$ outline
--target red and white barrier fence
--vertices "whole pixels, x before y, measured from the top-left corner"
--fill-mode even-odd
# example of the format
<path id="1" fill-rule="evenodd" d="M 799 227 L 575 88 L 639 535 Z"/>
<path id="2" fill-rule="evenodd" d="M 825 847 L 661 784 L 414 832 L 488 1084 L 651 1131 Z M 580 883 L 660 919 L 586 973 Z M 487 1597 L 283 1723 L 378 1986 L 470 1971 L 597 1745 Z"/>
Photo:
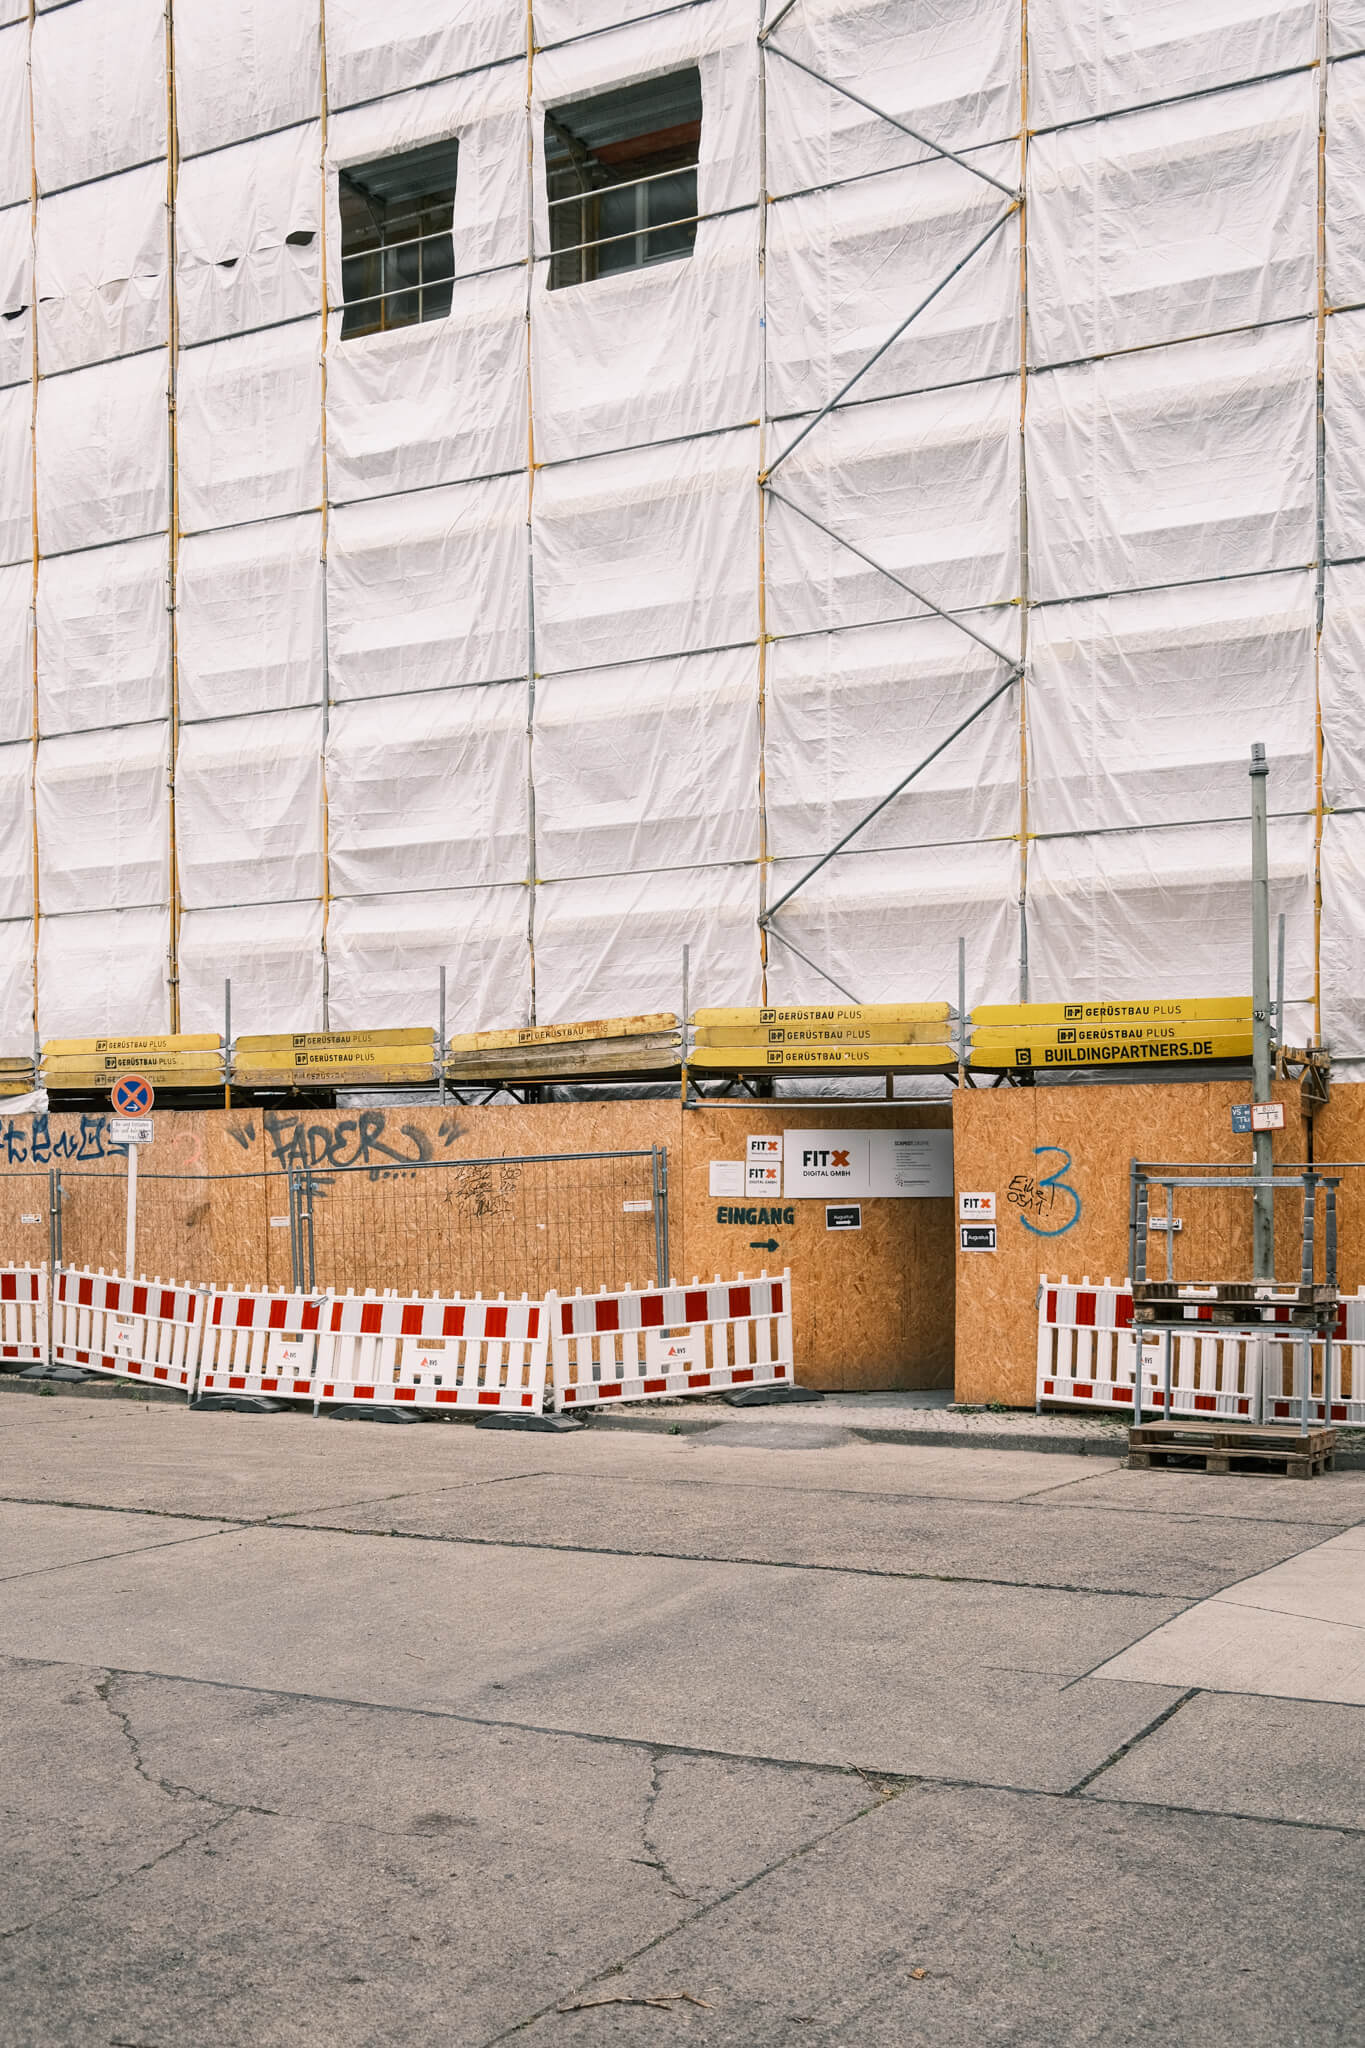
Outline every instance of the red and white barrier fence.
<path id="1" fill-rule="evenodd" d="M 1141 1360 L 1141 1412 L 1166 1413 L 1166 1333 L 1134 1328 L 1131 1282 L 1071 1283 L 1065 1276 L 1059 1281 L 1040 1281 L 1036 1403 L 1108 1408 L 1135 1415 L 1135 1382 Z M 1267 1338 L 1206 1328 L 1170 1333 L 1170 1415 L 1199 1416 L 1215 1414 L 1254 1420 L 1260 1417 L 1262 1358 Z"/>
<path id="2" fill-rule="evenodd" d="M 397 1295 L 325 1296 L 213 1291 L 209 1297 L 200 1380 L 201 1395 L 248 1393 L 314 1403 L 404 1403 L 419 1407 L 540 1414 L 544 1405 L 552 1301 L 401 1297 Z"/>
<path id="3" fill-rule="evenodd" d="M 1365 1426 L 1365 1289 L 1358 1289 L 1356 1295 L 1341 1299 L 1331 1347 L 1331 1402 L 1324 1399 L 1324 1372 L 1327 1362 L 1327 1347 L 1323 1339 L 1315 1339 L 1310 1348 L 1311 1385 L 1308 1398 L 1308 1422 Z M 1269 1336 L 1264 1339 L 1264 1416 L 1267 1421 L 1302 1421 L 1304 1397 L 1303 1344 Z"/>
<path id="4" fill-rule="evenodd" d="M 323 1296 L 268 1291 L 207 1291 L 197 1392 L 218 1397 L 232 1392 L 311 1401 L 316 1400 L 317 1334 L 328 1300 Z"/>
<path id="5" fill-rule="evenodd" d="M 204 1297 L 201 1291 L 169 1282 L 125 1279 L 102 1272 L 58 1268 L 51 1303 L 51 1362 L 82 1367 L 88 1371 L 167 1385 L 192 1395 L 198 1363 Z"/>
<path id="6" fill-rule="evenodd" d="M 717 1391 L 739 1386 L 791 1383 L 794 1378 L 789 1270 L 780 1277 L 703 1284 L 564 1297 L 550 1304 L 554 1317 L 551 1342 L 555 1406 L 558 1411 Z"/>
<path id="7" fill-rule="evenodd" d="M 47 1268 L 41 1265 L 34 1267 L 0 1267 L 0 1360 L 21 1365 L 49 1362 L 49 1322 Z"/>
<path id="8" fill-rule="evenodd" d="M 551 1317 L 556 1297 L 539 1300 L 432 1298 L 348 1294 L 330 1299 L 319 1339 L 321 1400 L 402 1402 L 424 1407 L 539 1415 L 544 1410 Z"/>
<path id="9" fill-rule="evenodd" d="M 6 1358 L 56 1362 L 214 1397 L 237 1393 L 310 1403 L 404 1403 L 420 1408 L 539 1416 L 545 1408 L 553 1359 L 554 1404 L 559 1411 L 766 1384 L 790 1384 L 794 1378 L 789 1273 L 701 1285 L 521 1300 L 199 1289 L 62 1267 L 55 1276 L 49 1328 L 43 1269 L 0 1269 L 0 1329 Z"/>

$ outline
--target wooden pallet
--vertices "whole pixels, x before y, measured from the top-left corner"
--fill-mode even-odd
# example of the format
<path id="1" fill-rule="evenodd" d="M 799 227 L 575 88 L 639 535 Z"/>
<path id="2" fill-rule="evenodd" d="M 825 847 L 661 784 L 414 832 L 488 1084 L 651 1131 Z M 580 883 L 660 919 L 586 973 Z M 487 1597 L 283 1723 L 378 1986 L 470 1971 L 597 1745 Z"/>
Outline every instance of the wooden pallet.
<path id="1" fill-rule="evenodd" d="M 1140 1469 L 1163 1466 L 1202 1470 L 1209 1473 L 1269 1473 L 1303 1480 L 1333 1468 L 1336 1430 L 1317 1427 L 1304 1432 L 1292 1427 L 1265 1427 L 1231 1423 L 1170 1422 L 1137 1425 L 1129 1429 L 1129 1468 Z"/>

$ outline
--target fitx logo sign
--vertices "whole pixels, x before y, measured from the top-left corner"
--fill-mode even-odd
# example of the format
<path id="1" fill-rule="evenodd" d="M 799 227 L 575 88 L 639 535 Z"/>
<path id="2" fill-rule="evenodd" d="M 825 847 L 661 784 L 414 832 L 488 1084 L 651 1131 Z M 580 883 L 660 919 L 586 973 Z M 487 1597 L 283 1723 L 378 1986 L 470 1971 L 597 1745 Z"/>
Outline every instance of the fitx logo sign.
<path id="1" fill-rule="evenodd" d="M 818 1168 L 828 1170 L 850 1171 L 850 1155 L 848 1149 L 813 1150 L 809 1149 L 802 1152 L 802 1165 L 806 1168 Z"/>

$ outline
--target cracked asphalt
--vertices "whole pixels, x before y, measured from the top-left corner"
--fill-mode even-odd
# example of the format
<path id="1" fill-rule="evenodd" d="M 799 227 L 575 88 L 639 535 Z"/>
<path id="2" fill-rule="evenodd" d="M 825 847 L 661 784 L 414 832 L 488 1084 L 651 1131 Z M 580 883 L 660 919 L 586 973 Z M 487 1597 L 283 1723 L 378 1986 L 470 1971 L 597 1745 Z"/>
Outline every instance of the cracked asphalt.
<path id="1" fill-rule="evenodd" d="M 1142 1472 L 1037 1452 L 862 1443 L 814 1422 L 736 1439 L 596 1430 L 558 1437 L 189 1412 L 175 1403 L 0 1401 L 0 1826 L 0 2043 L 5 2048 L 270 2048 L 298 2044 L 712 2044 L 712 2048 L 895 2048 L 907 2044 L 1362 2042 L 1360 1901 L 1365 1892 L 1365 1707 L 1333 1693 L 1354 1621 L 1333 1622 L 1337 1679 L 1303 1696 L 1283 1655 L 1259 1690 L 1228 1690 L 1199 1660 L 1206 1611 L 1227 1631 L 1269 1612 L 1243 1582 L 1292 1585 L 1326 1558 L 1343 1586 L 1365 1522 L 1365 1472 L 1301 1482 Z M 1170 1633 L 1199 1682 L 1158 1682 Z"/>

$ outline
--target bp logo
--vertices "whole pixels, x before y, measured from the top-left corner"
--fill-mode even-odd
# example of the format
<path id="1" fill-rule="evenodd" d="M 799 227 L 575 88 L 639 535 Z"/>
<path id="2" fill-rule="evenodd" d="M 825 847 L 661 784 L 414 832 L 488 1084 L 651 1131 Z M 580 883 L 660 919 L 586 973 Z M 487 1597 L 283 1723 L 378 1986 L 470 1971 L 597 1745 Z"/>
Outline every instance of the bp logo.
<path id="1" fill-rule="evenodd" d="M 1016 1065 L 1020 1067 L 1030 1067 L 1033 1063 L 1031 1047 L 1016 1047 Z"/>
<path id="2" fill-rule="evenodd" d="M 1058 1027 L 1057 1038 L 1059 1044 L 1069 1044 L 1077 1042 L 1077 1032 L 1074 1027 L 1070 1028 Z"/>
<path id="3" fill-rule="evenodd" d="M 760 1012 L 760 1024 L 768 1024 L 773 1022 L 777 1014 L 774 1009 L 762 1009 Z"/>
<path id="4" fill-rule="evenodd" d="M 1064 1019 L 1080 1019 L 1084 1013 L 1084 1009 L 1082 1005 L 1063 1005 Z"/>

